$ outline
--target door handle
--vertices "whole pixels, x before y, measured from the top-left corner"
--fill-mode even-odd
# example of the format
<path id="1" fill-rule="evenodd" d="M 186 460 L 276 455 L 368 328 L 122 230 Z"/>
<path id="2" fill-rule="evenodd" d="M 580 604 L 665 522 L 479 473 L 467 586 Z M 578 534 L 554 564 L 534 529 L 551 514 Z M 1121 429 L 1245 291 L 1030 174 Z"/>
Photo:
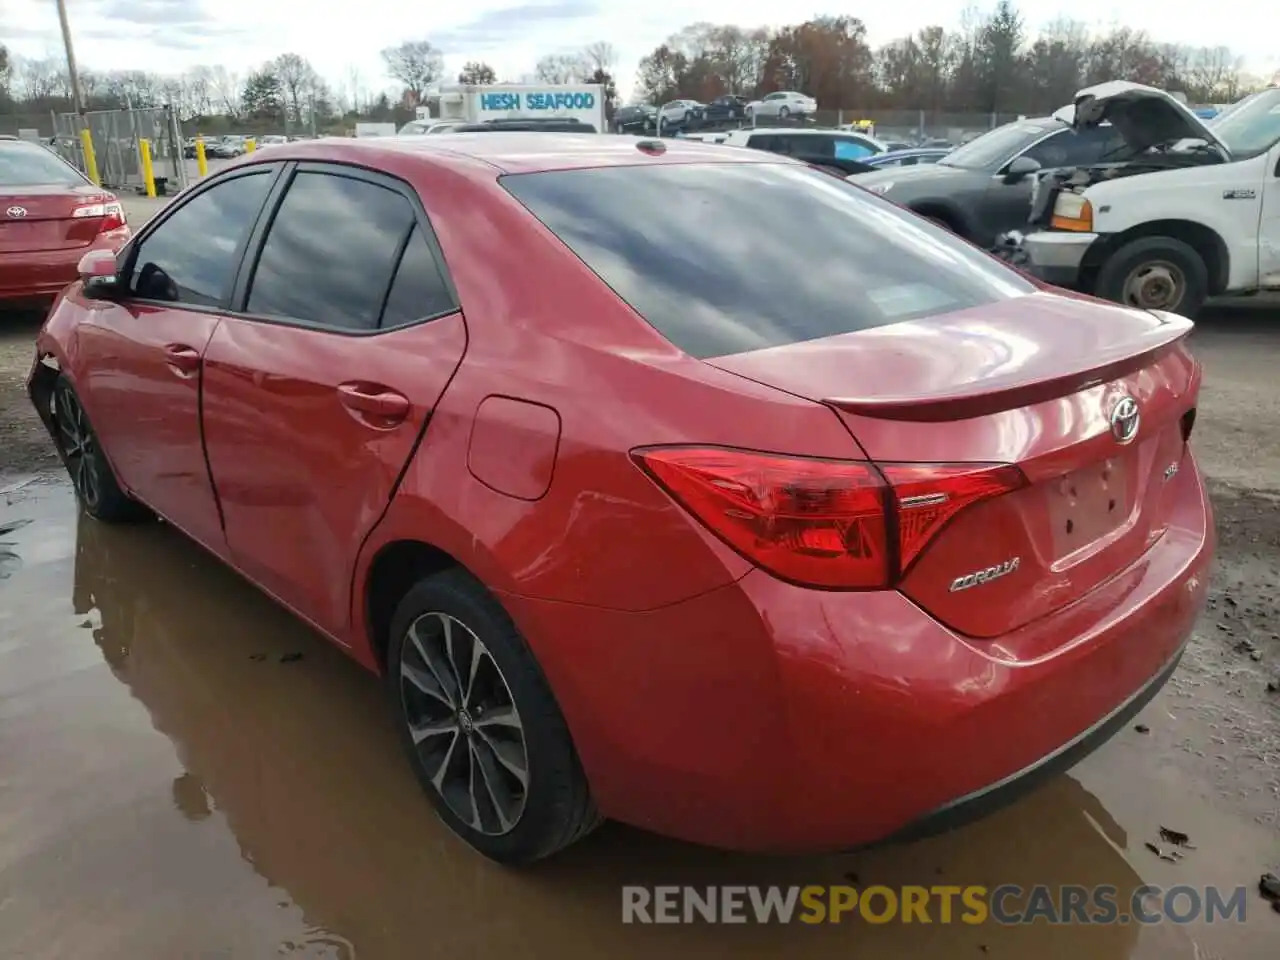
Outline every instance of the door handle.
<path id="1" fill-rule="evenodd" d="M 200 352 L 189 346 L 178 344 L 170 344 L 165 346 L 164 351 L 168 364 L 181 374 L 185 375 L 196 372 L 200 368 L 201 358 Z"/>
<path id="2" fill-rule="evenodd" d="M 337 386 L 341 400 L 350 410 L 388 420 L 399 421 L 406 418 L 411 408 L 410 401 L 404 396 L 388 389 L 348 383 Z"/>

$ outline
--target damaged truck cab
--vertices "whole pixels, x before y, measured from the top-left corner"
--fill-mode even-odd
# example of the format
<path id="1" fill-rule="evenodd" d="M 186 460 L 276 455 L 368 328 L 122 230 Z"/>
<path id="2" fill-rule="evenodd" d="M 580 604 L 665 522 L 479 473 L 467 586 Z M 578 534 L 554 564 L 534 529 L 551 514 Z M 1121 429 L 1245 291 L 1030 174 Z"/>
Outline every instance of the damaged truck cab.
<path id="1" fill-rule="evenodd" d="M 1273 87 L 1251 95 L 1227 113 L 1207 124 L 1167 92 L 1125 81 L 1115 81 L 1084 89 L 1058 116 L 1078 130 L 1107 121 L 1120 131 L 1131 153 L 1121 162 L 1049 172 L 1041 176 L 1033 195 L 1029 231 L 1015 241 L 1024 266 L 1042 281 L 1134 306 L 1194 316 L 1207 297 L 1280 289 L 1280 88 Z"/>

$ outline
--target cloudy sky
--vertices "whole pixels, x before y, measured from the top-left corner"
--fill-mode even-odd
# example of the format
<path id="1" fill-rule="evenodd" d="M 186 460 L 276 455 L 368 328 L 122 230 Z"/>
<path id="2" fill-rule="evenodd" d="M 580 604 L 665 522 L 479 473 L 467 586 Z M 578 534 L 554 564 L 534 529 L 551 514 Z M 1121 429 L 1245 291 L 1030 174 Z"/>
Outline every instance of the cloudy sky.
<path id="1" fill-rule="evenodd" d="M 637 60 L 668 35 L 698 20 L 749 26 L 796 22 L 818 13 L 857 15 L 867 24 L 872 43 L 879 44 L 933 23 L 956 26 L 967 0 L 915 0 L 911 3 L 835 1 L 812 5 L 760 0 L 650 0 L 634 4 L 614 0 L 468 0 L 464 3 L 420 4 L 386 0 L 67 0 L 77 57 L 84 68 L 177 72 L 199 64 L 219 64 L 240 73 L 279 53 L 291 50 L 308 58 L 333 84 L 349 84 L 354 70 L 366 91 L 387 87 L 378 51 L 405 39 L 428 39 L 446 52 L 450 73 L 471 58 L 493 64 L 501 79 L 519 79 L 543 53 L 569 52 L 595 41 L 610 41 L 619 53 L 619 89 L 625 95 L 630 92 Z M 1123 21 L 1162 42 L 1228 46 L 1244 57 L 1249 70 L 1268 77 L 1280 69 L 1280 50 L 1262 23 L 1276 23 L 1275 0 L 1219 0 L 1210 6 L 1194 0 L 1172 0 L 1159 6 L 1129 5 Z M 0 0 L 0 39 L 21 56 L 62 55 L 55 0 Z M 1114 24 L 1119 5 L 1110 0 L 1021 0 L 1020 5 L 1032 29 L 1065 14 L 1101 30 Z"/>

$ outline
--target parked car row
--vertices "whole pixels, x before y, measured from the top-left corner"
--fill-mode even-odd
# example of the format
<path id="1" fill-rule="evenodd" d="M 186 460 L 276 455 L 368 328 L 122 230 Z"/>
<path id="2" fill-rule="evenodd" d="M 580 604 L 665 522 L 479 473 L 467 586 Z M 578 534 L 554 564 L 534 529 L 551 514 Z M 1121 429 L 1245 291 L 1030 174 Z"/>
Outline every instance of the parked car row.
<path id="1" fill-rule="evenodd" d="M 618 108 L 612 122 L 615 133 L 645 133 L 658 131 L 660 123 L 662 131 L 687 130 L 709 123 L 744 122 L 776 119 L 782 121 L 792 118 L 812 117 L 817 112 L 817 103 L 813 98 L 798 92 L 779 91 L 756 100 L 737 94 L 724 94 L 707 103 L 686 98 L 669 101 L 658 107 L 648 103 L 632 104 Z"/>
<path id="2" fill-rule="evenodd" d="M 277 145 L 307 138 L 304 137 L 269 134 L 263 135 L 230 135 L 189 137 L 184 141 L 183 156 L 189 159 L 196 157 L 196 145 L 199 140 L 204 143 L 206 157 L 226 159 L 242 156 L 247 152 L 248 140 L 253 139 L 257 147 Z"/>

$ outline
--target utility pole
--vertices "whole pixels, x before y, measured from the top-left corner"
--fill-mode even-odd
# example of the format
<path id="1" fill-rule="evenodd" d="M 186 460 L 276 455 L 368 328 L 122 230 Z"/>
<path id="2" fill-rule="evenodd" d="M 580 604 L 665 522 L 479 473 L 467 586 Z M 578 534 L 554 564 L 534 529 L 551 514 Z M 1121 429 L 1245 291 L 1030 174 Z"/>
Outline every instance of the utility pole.
<path id="1" fill-rule="evenodd" d="M 55 0 L 57 8 L 64 45 L 75 110 L 83 123 L 86 111 L 75 58 L 66 5 L 66 0 Z"/>

